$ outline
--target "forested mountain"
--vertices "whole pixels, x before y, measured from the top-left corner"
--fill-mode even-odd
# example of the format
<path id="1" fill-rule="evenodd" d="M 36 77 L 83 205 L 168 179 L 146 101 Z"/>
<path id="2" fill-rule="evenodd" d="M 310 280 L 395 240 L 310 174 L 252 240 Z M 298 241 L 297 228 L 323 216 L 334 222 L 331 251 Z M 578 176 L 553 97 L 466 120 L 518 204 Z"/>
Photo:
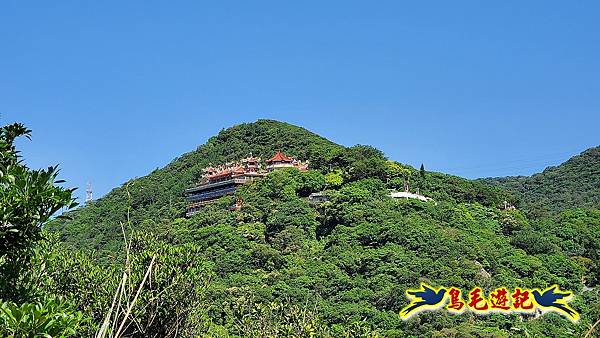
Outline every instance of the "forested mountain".
<path id="1" fill-rule="evenodd" d="M 387 159 L 381 151 L 368 146 L 342 147 L 302 128 L 275 121 L 262 120 L 225 129 L 202 146 L 142 178 L 131 180 L 102 198 L 67 214 L 71 219 L 56 219 L 45 226 L 47 238 L 30 276 L 21 283 L 35 282 L 35 294 L 59 295 L 86 317 L 78 331 L 84 336 L 95 335 L 107 318 L 123 318 L 125 337 L 217 336 L 374 337 L 443 337 L 564 336 L 583 335 L 600 316 L 600 214 L 593 203 L 584 205 L 592 208 L 572 208 L 568 201 L 546 217 L 528 217 L 520 207 L 529 197 L 480 181 L 421 170 Z M 478 285 L 487 293 L 498 287 L 544 288 L 553 284 L 576 293 L 572 305 L 582 316 L 576 324 L 555 313 L 523 315 L 492 314 L 481 316 L 468 312 L 456 316 L 445 311 L 425 312 L 404 322 L 398 311 L 408 304 L 404 290 L 418 287 L 420 282 L 469 290 Z M 304 172 L 293 169 L 277 171 L 240 188 L 234 196 L 224 197 L 189 218 L 184 218 L 184 190 L 198 180 L 202 168 L 252 154 L 266 159 L 278 150 L 311 163 L 311 170 Z M 434 200 L 391 199 L 389 189 L 402 190 L 405 184 Z M 579 172 L 578 180 L 592 182 L 598 167 Z M 328 200 L 319 204 L 311 203 L 306 196 L 321 191 Z M 128 316 L 114 301 L 132 304 L 136 290 L 140 291 Z M 245 201 L 240 210 L 229 210 L 237 196 Z M 597 192 L 590 190 L 588 200 L 598 199 Z M 518 208 L 504 208 L 506 201 Z"/>
<path id="2" fill-rule="evenodd" d="M 121 224 L 129 221 L 135 228 L 165 223 L 184 215 L 185 207 L 184 190 L 199 181 L 202 169 L 209 165 L 234 161 L 252 154 L 266 160 L 279 150 L 297 158 L 310 161 L 310 168 L 326 174 L 330 169 L 345 170 L 346 179 L 355 180 L 371 177 L 386 180 L 387 168 L 383 154 L 378 150 L 368 146 L 343 147 L 300 127 L 272 120 L 259 120 L 254 123 L 241 124 L 224 130 L 196 149 L 177 158 L 164 168 L 155 170 L 147 176 L 131 180 L 114 189 L 104 197 L 66 215 L 70 220 L 61 219 L 46 225 L 47 230 L 60 232 L 65 243 L 81 248 L 114 251 L 121 250 Z M 477 201 L 489 205 L 513 198 L 497 189 L 490 189 L 481 183 L 438 173 L 431 173 L 426 181 L 408 166 L 402 166 L 390 179 L 395 188 L 403 184 L 402 171 L 412 174 L 413 190 L 420 187 L 421 191 L 442 200 L 465 201 Z"/>
<path id="3" fill-rule="evenodd" d="M 530 215 L 536 217 L 558 213 L 567 208 L 600 208 L 600 146 L 587 150 L 556 167 L 548 167 L 541 173 L 530 176 L 516 176 L 484 179 L 483 181 L 489 184 L 501 187 L 513 192 L 520 197 L 521 207 Z"/>

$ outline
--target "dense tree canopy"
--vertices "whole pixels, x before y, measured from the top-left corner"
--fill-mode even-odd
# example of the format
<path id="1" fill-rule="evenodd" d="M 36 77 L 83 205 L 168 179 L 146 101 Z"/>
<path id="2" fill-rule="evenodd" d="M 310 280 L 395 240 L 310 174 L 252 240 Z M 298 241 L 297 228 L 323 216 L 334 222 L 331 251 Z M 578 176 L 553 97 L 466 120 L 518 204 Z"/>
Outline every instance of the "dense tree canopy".
<path id="1" fill-rule="evenodd" d="M 71 220 L 55 220 L 46 225 L 46 239 L 34 254 L 35 267 L 19 282 L 37 291 L 39 300 L 58 296 L 75 313 L 83 314 L 78 332 L 85 337 L 99 331 L 106 320 L 123 324 L 124 336 L 260 336 L 331 337 L 348 336 L 423 337 L 568 336 L 584 334 L 600 315 L 600 270 L 598 262 L 600 249 L 600 210 L 566 203 L 560 211 L 546 217 L 532 217 L 519 208 L 524 195 L 482 182 L 423 170 L 389 160 L 381 152 L 369 146 L 341 147 L 296 126 L 263 120 L 224 130 L 206 144 L 142 178 L 130 181 L 101 199 L 70 213 Z M 397 312 L 408 303 L 404 291 L 424 281 L 433 285 L 456 286 L 466 290 L 479 285 L 487 292 L 499 286 L 543 288 L 555 283 L 576 293 L 572 305 L 581 315 L 581 320 L 574 324 L 558 314 L 478 316 L 468 313 L 458 316 L 444 312 L 426 312 L 404 322 Z M 311 170 L 304 172 L 293 169 L 277 171 L 238 189 L 235 196 L 225 196 L 189 218 L 184 218 L 183 190 L 194 182 L 207 164 L 233 160 L 252 152 L 264 159 L 279 149 L 293 156 L 311 161 Z M 407 188 L 434 199 L 426 202 L 415 199 L 391 199 L 389 189 L 402 190 Z M 126 317 L 127 306 L 113 306 L 116 294 L 123 294 L 123 304 L 135 303 Z M 307 198 L 312 193 L 321 192 L 328 200 L 316 203 Z M 240 211 L 229 208 L 239 196 L 244 201 Z"/>

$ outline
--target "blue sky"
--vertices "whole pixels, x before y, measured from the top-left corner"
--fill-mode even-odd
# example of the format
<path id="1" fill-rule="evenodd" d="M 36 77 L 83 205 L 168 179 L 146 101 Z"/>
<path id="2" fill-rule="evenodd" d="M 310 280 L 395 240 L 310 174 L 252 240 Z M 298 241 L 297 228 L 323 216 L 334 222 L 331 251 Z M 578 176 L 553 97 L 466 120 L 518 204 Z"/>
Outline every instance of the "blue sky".
<path id="1" fill-rule="evenodd" d="M 96 198 L 127 180 L 163 166 L 182 153 L 192 150 L 226 126 L 268 117 L 297 124 L 344 145 L 369 144 L 383 150 L 393 160 L 468 177 L 532 174 L 599 143 L 600 109 L 600 3 L 596 1 L 421 1 L 417 2 L 383 1 L 241 1 L 237 2 L 169 1 L 2 1 L 0 11 L 0 124 L 21 121 L 33 130 L 33 141 L 18 142 L 29 165 L 36 168 L 60 163 L 64 180 L 80 188 L 77 195 L 83 198 L 86 182 L 92 181 Z"/>

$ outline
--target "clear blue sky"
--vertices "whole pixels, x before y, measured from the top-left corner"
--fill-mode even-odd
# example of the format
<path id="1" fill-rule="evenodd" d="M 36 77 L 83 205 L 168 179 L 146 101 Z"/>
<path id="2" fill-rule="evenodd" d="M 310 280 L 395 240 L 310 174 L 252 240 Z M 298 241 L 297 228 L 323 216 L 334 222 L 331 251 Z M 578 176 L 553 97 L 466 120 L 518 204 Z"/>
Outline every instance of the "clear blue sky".
<path id="1" fill-rule="evenodd" d="M 381 149 L 392 159 L 433 170 L 471 177 L 529 174 L 559 163 L 589 147 L 600 144 L 600 1 L 367 1 L 361 2 L 339 1 L 211 1 L 1 1 L 0 12 L 0 124 L 21 121 L 33 130 L 33 141 L 18 142 L 31 168 L 60 163 L 63 177 L 83 195 L 87 180 L 93 183 L 96 198 L 134 176 L 142 176 L 203 143 L 223 127 L 260 118 L 271 118 L 300 125 L 344 145 L 369 144 Z"/>

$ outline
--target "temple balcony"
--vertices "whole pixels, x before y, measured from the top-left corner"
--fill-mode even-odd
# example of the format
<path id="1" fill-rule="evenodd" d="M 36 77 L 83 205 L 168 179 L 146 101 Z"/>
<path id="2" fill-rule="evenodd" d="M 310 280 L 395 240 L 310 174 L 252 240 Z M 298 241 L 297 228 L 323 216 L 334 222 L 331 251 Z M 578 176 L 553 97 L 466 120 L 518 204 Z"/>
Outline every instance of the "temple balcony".
<path id="1" fill-rule="evenodd" d="M 227 180 L 208 183 L 199 185 L 193 188 L 187 189 L 186 192 L 187 194 L 213 189 L 218 187 L 225 186 L 233 184 L 238 185 L 247 183 L 249 179 L 248 177 L 238 177 L 231 179 Z"/>

